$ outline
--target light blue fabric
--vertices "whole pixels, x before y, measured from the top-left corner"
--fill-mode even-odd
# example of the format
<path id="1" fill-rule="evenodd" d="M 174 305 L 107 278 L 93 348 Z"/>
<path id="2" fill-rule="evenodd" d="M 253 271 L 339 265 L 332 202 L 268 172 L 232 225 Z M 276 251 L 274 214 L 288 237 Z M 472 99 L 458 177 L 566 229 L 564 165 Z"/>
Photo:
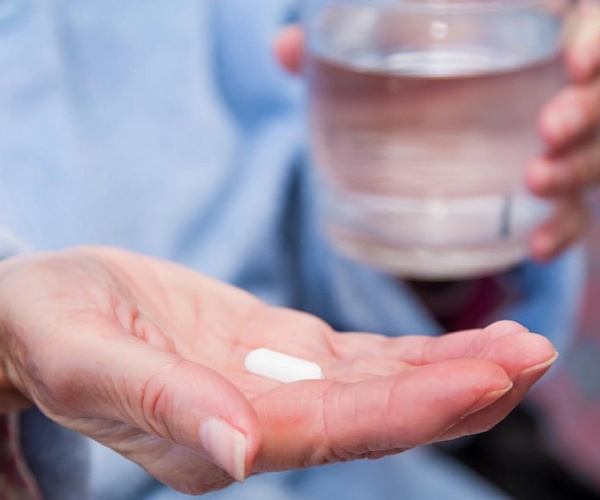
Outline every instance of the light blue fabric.
<path id="1" fill-rule="evenodd" d="M 210 275 L 248 289 L 271 303 L 301 308 L 316 313 L 340 329 L 374 331 L 396 336 L 409 333 L 438 334 L 441 328 L 399 281 L 336 256 L 320 235 L 309 166 L 305 156 L 302 82 L 281 72 L 271 55 L 271 42 L 281 25 L 297 15 L 295 1 L 277 0 L 0 0 L 0 226 L 37 249 L 52 249 L 83 243 L 115 245 L 188 264 Z M 486 490 L 460 467 L 451 468 L 431 451 L 422 450 L 397 458 L 256 478 L 212 498 L 327 499 L 342 498 L 375 498 L 366 494 L 376 490 L 380 498 L 441 498 L 440 487 L 452 498 L 496 498 L 494 489 Z M 574 251 L 549 267 L 523 266 L 511 275 L 522 302 L 503 316 L 516 318 L 561 345 L 573 319 L 581 280 L 580 256 Z M 95 445 L 92 454 L 92 485 L 99 499 L 177 499 L 136 467 Z M 29 454 L 43 454 L 47 443 L 42 436 Z"/>
<path id="2" fill-rule="evenodd" d="M 229 489 L 203 496 L 202 500 L 231 500 L 235 499 L 254 500 L 304 500 L 318 498 L 333 500 L 369 500 L 392 499 L 423 500 L 441 499 L 448 500 L 508 500 L 508 496 L 490 486 L 477 477 L 467 474 L 463 468 L 447 458 L 425 448 L 411 451 L 396 457 L 390 457 L 379 461 L 357 462 L 333 465 L 305 472 L 297 472 L 259 477 L 249 479 L 247 484 L 235 485 Z M 147 500 L 185 500 L 185 496 L 161 490 Z"/>
<path id="3" fill-rule="evenodd" d="M 30 471 L 37 480 L 38 487 L 44 499 L 77 500 L 92 500 L 92 494 L 90 478 L 91 457 L 90 448 L 91 442 L 83 436 L 58 425 L 53 422 L 41 413 L 39 409 L 35 408 L 24 412 L 20 416 L 20 426 L 25 431 L 21 433 L 21 446 L 24 454 L 27 458 Z"/>

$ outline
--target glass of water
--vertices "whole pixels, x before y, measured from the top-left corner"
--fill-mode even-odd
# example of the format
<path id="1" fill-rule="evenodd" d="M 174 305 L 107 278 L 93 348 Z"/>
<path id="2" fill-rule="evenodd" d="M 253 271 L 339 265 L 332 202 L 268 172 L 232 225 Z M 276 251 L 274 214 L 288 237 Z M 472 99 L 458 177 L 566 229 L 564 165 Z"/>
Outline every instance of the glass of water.
<path id="1" fill-rule="evenodd" d="M 527 258 L 530 230 L 551 213 L 549 204 L 529 194 L 524 184 L 524 168 L 543 148 L 536 124 L 542 107 L 565 85 L 566 75 L 562 59 L 564 44 L 576 20 L 573 0 L 304 0 L 304 23 L 307 34 L 306 72 L 309 86 L 310 132 L 314 163 L 317 169 L 326 230 L 335 247 L 351 258 L 401 276 L 422 279 L 458 279 L 498 272 Z"/>

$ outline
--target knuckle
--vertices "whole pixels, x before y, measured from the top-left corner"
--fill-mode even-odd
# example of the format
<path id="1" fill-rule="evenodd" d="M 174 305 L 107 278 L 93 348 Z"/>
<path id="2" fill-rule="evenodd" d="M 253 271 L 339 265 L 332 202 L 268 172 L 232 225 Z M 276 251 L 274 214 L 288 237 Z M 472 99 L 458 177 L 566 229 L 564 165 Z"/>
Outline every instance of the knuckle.
<path id="1" fill-rule="evenodd" d="M 174 442 L 174 439 L 171 430 L 167 424 L 170 420 L 168 417 L 172 412 L 174 404 L 171 391 L 169 391 L 167 381 L 168 375 L 176 369 L 177 363 L 150 376 L 150 377 L 140 389 L 139 400 L 139 413 L 142 419 L 141 424 L 143 428 L 147 428 L 154 434 Z"/>

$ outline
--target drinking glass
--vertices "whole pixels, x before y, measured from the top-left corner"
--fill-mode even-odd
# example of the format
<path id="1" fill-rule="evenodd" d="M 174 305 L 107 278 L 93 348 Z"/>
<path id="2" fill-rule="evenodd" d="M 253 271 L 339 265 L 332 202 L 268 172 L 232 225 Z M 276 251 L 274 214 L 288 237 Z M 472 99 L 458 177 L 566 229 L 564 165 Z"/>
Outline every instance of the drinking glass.
<path id="1" fill-rule="evenodd" d="M 309 91 L 309 125 L 313 159 L 317 174 L 325 230 L 336 248 L 348 257 L 401 276 L 420 279 L 461 279 L 504 270 L 527 258 L 530 230 L 551 213 L 551 205 L 529 194 L 524 183 L 524 168 L 543 148 L 537 124 L 542 108 L 567 82 L 562 49 L 576 23 L 573 0 L 303 0 L 303 16 L 307 39 L 306 73 Z"/>

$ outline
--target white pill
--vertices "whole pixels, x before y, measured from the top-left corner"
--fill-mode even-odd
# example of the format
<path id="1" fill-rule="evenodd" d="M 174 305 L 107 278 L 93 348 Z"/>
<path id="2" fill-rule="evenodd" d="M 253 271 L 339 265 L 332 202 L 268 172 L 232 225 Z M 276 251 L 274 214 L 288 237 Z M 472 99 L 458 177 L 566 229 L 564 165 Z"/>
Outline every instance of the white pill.
<path id="1" fill-rule="evenodd" d="M 251 373 L 285 383 L 303 380 L 307 380 L 324 379 L 321 368 L 315 363 L 266 348 L 258 348 L 248 353 L 245 359 L 245 368 Z"/>

